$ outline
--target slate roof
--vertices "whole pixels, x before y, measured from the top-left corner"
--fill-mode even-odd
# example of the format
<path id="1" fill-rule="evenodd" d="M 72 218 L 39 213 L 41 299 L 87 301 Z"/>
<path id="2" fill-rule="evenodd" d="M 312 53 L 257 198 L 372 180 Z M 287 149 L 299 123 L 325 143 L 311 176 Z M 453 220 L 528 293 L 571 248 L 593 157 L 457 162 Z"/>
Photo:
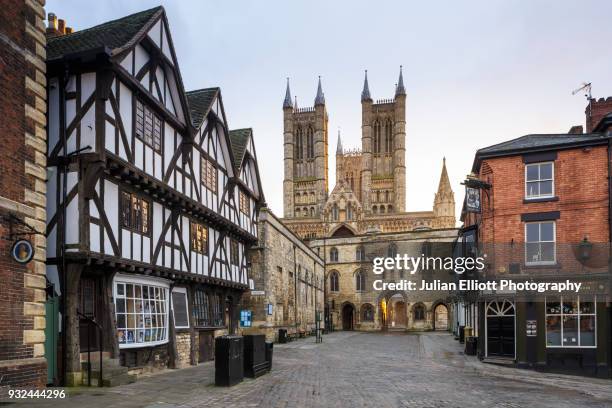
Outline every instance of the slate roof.
<path id="1" fill-rule="evenodd" d="M 517 155 L 526 153 L 565 149 L 580 146 L 585 146 L 603 144 L 608 142 L 609 136 L 598 133 L 589 133 L 585 134 L 531 134 L 480 149 L 476 153 L 472 169 L 472 171 L 477 171 L 483 159 L 505 156 Z"/>
<path id="2" fill-rule="evenodd" d="M 200 127 L 209 111 L 214 100 L 220 89 L 217 86 L 212 88 L 208 88 L 186 92 L 186 94 L 193 125 L 196 129 Z"/>
<path id="3" fill-rule="evenodd" d="M 47 46 L 47 61 L 59 59 L 66 55 L 100 48 L 107 47 L 111 50 L 119 50 L 125 47 L 144 29 L 148 22 L 164 11 L 162 6 L 143 11 L 98 25 L 93 27 L 68 34 L 48 39 Z"/>
<path id="4" fill-rule="evenodd" d="M 252 135 L 252 128 L 245 128 L 241 129 L 229 130 L 229 134 L 231 145 L 231 149 L 236 167 L 240 166 L 246 150 L 247 144 L 249 139 Z"/>
<path id="5" fill-rule="evenodd" d="M 477 150 L 477 155 L 484 156 L 502 155 L 519 151 L 536 149 L 543 150 L 550 148 L 562 148 L 565 146 L 584 143 L 588 144 L 592 142 L 597 143 L 607 140 L 607 137 L 601 134 L 530 134 L 511 140 Z"/>

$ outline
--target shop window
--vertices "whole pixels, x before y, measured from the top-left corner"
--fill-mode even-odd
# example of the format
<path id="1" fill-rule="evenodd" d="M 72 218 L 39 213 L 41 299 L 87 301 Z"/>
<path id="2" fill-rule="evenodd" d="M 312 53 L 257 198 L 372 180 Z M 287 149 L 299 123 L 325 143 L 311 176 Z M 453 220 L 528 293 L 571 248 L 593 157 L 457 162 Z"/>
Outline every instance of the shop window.
<path id="1" fill-rule="evenodd" d="M 174 288 L 172 292 L 172 306 L 174 321 L 175 328 L 189 328 L 189 315 L 188 311 L 187 290 L 186 288 Z"/>
<path id="2" fill-rule="evenodd" d="M 546 345 L 551 348 L 556 347 L 596 347 L 596 303 L 594 297 L 565 297 L 546 298 Z"/>

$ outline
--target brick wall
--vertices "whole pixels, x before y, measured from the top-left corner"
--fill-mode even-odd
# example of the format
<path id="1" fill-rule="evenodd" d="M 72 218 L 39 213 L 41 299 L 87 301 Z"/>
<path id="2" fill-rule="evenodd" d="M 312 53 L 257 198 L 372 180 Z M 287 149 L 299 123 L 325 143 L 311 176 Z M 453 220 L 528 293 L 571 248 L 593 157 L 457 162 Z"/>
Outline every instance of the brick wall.
<path id="1" fill-rule="evenodd" d="M 597 126 L 603 117 L 612 112 L 612 97 L 607 97 L 609 98 L 592 99 L 589 104 L 586 108 L 585 112 L 586 116 L 586 132 L 589 133 Z"/>
<path id="2" fill-rule="evenodd" d="M 12 224 L 13 232 L 23 233 L 29 231 L 18 222 L 10 222 L 9 214 L 39 231 L 44 231 L 45 226 L 46 132 L 46 84 L 45 71 L 44 0 L 6 0 L 0 10 L 0 114 L 0 133 L 2 137 L 2 148 L 0 152 L 0 282 L 0 319 L 2 326 L 0 333 L 0 387 L 8 385 L 23 386 L 44 386 L 46 382 L 46 362 L 44 358 L 45 298 L 45 240 L 43 235 L 29 234 L 24 236 L 36 245 L 36 258 L 26 266 L 18 265 L 10 256 L 10 248 L 17 237 L 10 237 L 9 230 Z"/>

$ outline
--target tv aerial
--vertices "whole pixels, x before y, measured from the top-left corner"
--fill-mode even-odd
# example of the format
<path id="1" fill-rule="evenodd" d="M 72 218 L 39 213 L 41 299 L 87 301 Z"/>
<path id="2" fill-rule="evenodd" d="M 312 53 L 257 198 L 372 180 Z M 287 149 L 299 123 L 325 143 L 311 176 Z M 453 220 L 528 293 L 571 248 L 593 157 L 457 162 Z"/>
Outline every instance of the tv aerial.
<path id="1" fill-rule="evenodd" d="M 587 83 L 583 82 L 581 86 L 578 88 L 572 91 L 572 95 L 575 95 L 580 92 L 583 91 L 586 93 L 584 94 L 588 101 L 592 99 L 591 92 L 591 82 Z"/>

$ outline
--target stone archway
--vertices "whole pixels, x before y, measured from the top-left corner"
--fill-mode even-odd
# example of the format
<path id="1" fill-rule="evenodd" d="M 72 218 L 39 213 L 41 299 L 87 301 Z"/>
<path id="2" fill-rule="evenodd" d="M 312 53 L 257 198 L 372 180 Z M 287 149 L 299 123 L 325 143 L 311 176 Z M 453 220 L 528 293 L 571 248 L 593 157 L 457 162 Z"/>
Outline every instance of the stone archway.
<path id="1" fill-rule="evenodd" d="M 434 318 L 433 317 L 434 323 L 434 330 L 444 331 L 448 330 L 448 309 L 446 305 L 442 303 L 440 303 L 435 306 L 433 310 Z"/>
<path id="2" fill-rule="evenodd" d="M 345 303 L 342 308 L 342 330 L 354 330 L 355 311 L 355 307 L 350 303 Z"/>

